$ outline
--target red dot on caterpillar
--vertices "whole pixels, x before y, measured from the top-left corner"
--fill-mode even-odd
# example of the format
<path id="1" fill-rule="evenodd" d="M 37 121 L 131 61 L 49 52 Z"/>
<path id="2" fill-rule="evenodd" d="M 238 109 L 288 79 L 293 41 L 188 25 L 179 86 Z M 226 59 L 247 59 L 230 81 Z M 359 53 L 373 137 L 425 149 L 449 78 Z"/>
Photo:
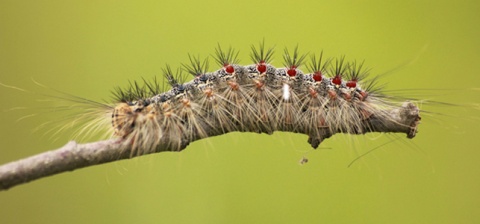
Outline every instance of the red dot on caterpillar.
<path id="1" fill-rule="evenodd" d="M 357 85 L 357 81 L 355 80 L 351 80 L 346 82 L 346 86 L 350 88 L 355 88 Z"/>
<path id="2" fill-rule="evenodd" d="M 234 73 L 235 70 L 233 66 L 231 65 L 225 65 L 224 68 L 226 72 L 231 74 Z"/>
<path id="3" fill-rule="evenodd" d="M 294 49 L 293 54 L 290 54 L 290 53 L 287 48 L 285 48 L 284 53 L 284 64 L 286 68 L 288 76 L 293 77 L 297 75 L 297 68 L 301 66 L 302 63 L 306 56 L 306 54 L 300 55 L 298 51 L 298 44 Z"/>
<path id="4" fill-rule="evenodd" d="M 331 79 L 331 81 L 332 83 L 338 86 L 342 84 L 342 76 L 345 72 L 347 66 L 348 68 L 348 63 L 345 67 L 344 64 L 345 56 L 342 56 L 342 57 L 336 60 L 335 67 L 333 71 L 332 69 L 332 73 L 336 75 Z"/>
<path id="5" fill-rule="evenodd" d="M 223 67 L 223 68 L 227 73 L 231 74 L 235 72 L 235 68 L 231 65 L 233 64 L 237 64 L 238 62 L 238 58 L 237 60 L 238 54 L 239 52 L 230 47 L 227 51 L 223 51 L 220 45 L 219 43 L 216 49 L 216 53 L 215 58 L 219 65 Z"/>
<path id="6" fill-rule="evenodd" d="M 336 85 L 341 85 L 342 81 L 342 80 L 341 76 L 337 74 L 334 78 L 331 79 L 331 82 Z"/>
<path id="7" fill-rule="evenodd" d="M 259 73 L 262 74 L 266 72 L 267 70 L 267 64 L 270 63 L 270 60 L 273 55 L 274 51 L 273 48 L 271 48 L 267 50 L 265 48 L 265 42 L 264 40 L 260 43 L 258 48 L 253 45 L 251 47 L 252 51 L 251 55 L 250 55 L 253 62 L 254 63 L 256 63 L 256 67 Z"/>
<path id="8" fill-rule="evenodd" d="M 287 69 L 287 74 L 291 77 L 292 77 L 296 76 L 297 72 L 296 71 L 296 66 L 291 66 L 291 67 Z"/>
<path id="9" fill-rule="evenodd" d="M 260 61 L 257 65 L 257 69 L 260 73 L 261 74 L 265 73 L 267 69 L 267 67 L 265 61 L 261 60 L 263 61 Z"/>
<path id="10" fill-rule="evenodd" d="M 315 71 L 313 74 L 312 78 L 317 82 L 321 82 L 322 80 L 322 75 L 321 71 Z"/>

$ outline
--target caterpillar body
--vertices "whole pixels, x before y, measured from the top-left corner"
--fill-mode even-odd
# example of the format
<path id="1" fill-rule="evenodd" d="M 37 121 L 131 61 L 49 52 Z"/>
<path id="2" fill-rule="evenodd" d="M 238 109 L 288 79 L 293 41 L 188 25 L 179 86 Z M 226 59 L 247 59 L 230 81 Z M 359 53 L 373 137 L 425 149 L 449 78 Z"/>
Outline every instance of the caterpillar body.
<path id="1" fill-rule="evenodd" d="M 258 48 L 252 46 L 251 65 L 239 65 L 237 58 L 238 52 L 230 48 L 224 52 L 218 45 L 215 58 L 220 68 L 212 72 L 208 72 L 208 61 L 189 55 L 190 63 L 184 65 L 174 73 L 168 64 L 163 71 L 165 77 L 172 89 L 163 92 L 157 80 L 131 83 L 130 87 L 125 89 L 117 88 L 114 92 L 116 98 L 119 102 L 111 112 L 114 135 L 124 140 L 134 154 L 145 154 L 157 151 L 180 151 L 193 141 L 230 132 L 251 132 L 271 134 L 276 131 L 302 133 L 309 136 L 308 141 L 313 148 L 317 148 L 322 141 L 337 133 L 362 134 L 369 132 L 397 132 L 406 133 L 408 138 L 415 137 L 420 119 L 419 110 L 413 101 L 397 102 L 382 93 L 376 77 L 368 79 L 368 70 L 363 68 L 363 63 L 346 62 L 344 56 L 337 59 L 323 59 L 323 52 L 318 56 L 312 55 L 308 64 L 309 74 L 299 70 L 306 58 L 306 54 L 300 55 L 297 46 L 291 54 L 286 48 L 284 54 L 284 67 L 277 68 L 270 64 L 274 52 L 273 48 L 266 49 L 263 41 Z M 183 82 L 182 69 L 195 77 L 190 82 Z"/>

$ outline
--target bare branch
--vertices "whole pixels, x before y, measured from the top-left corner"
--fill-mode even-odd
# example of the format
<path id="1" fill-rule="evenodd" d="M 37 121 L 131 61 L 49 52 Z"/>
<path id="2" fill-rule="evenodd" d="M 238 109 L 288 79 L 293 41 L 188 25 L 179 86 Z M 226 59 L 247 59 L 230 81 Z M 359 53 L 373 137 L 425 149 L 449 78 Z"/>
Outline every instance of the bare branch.
<path id="1" fill-rule="evenodd" d="M 0 190 L 5 190 L 17 185 L 52 175 L 81 168 L 135 157 L 141 154 L 132 153 L 131 147 L 123 141 L 118 139 L 113 139 L 83 144 L 78 144 L 73 140 L 61 148 L 9 163 L 0 166 Z M 372 116 L 365 120 L 364 124 L 363 132 L 349 134 L 364 134 L 367 132 L 377 132 L 406 133 L 408 138 L 413 138 L 420 120 L 418 108 L 413 104 L 409 102 L 405 102 L 402 106 L 387 112 L 389 119 L 385 119 L 385 117 Z M 310 142 L 314 148 L 323 140 L 336 133 L 327 133 L 322 139 L 308 139 L 315 142 Z M 160 143 L 156 150 L 146 151 L 142 155 L 164 151 L 167 147 Z M 192 141 L 201 139 L 201 137 L 197 136 Z M 219 131 L 210 131 L 214 134 Z"/>
<path id="2" fill-rule="evenodd" d="M 121 149 L 122 144 L 117 140 L 107 140 L 84 144 L 78 144 L 74 141 L 71 141 L 64 146 L 58 149 L 46 152 L 0 166 L 0 189 L 5 190 L 16 185 L 29 182 L 33 180 L 63 172 L 90 166 L 128 158 L 130 157 L 130 152 Z"/>

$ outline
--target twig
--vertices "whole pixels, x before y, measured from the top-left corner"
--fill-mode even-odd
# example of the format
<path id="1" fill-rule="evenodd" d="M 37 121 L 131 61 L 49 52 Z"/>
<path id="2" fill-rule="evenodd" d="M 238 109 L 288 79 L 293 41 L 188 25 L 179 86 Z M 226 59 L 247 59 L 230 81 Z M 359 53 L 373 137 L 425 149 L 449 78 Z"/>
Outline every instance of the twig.
<path id="1" fill-rule="evenodd" d="M 46 152 L 0 166 L 0 190 L 5 190 L 16 185 L 29 182 L 33 180 L 63 172 L 100 164 L 118 160 L 130 158 L 131 156 L 129 151 L 124 149 L 118 140 L 106 140 L 84 144 L 78 144 L 74 141 L 71 141 L 64 146 L 58 149 Z"/>
<path id="2" fill-rule="evenodd" d="M 166 147 L 160 143 L 157 150 L 147 151 L 142 154 L 132 153 L 131 147 L 123 141 L 119 139 L 107 140 L 83 144 L 78 144 L 73 140 L 61 148 L 9 163 L 0 166 L 0 190 L 6 190 L 14 186 L 52 175 L 85 167 L 131 158 L 142 155 L 164 151 Z M 364 134 L 367 132 L 383 132 L 406 133 L 408 138 L 413 138 L 416 133 L 416 129 L 420 119 L 418 108 L 410 102 L 406 102 L 400 107 L 389 112 L 390 119 L 386 120 L 373 116 L 364 121 L 364 132 L 350 134 Z M 320 139 L 317 145 L 324 139 L 336 133 L 329 133 L 322 139 Z M 198 135 L 193 141 L 201 139 Z"/>

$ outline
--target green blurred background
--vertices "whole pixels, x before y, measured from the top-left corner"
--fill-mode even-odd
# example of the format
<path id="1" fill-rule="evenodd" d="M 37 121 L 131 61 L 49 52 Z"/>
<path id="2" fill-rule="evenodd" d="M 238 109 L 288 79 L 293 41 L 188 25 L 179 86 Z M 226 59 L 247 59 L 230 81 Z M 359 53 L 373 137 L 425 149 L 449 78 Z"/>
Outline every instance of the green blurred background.
<path id="1" fill-rule="evenodd" d="M 247 133 L 234 133 L 196 142 L 180 153 L 164 153 L 87 168 L 42 179 L 0 193 L 0 223 L 480 223 L 480 172 L 478 137 L 479 130 L 478 111 L 464 107 L 435 105 L 422 107 L 434 113 L 424 114 L 418 137 L 410 141 L 398 134 L 398 141 L 381 147 L 348 168 L 349 163 L 363 153 L 396 137 L 374 134 L 356 137 L 338 135 L 324 142 L 317 151 L 310 150 L 306 136 L 287 133 L 277 133 L 272 136 Z M 283 48 L 299 44 L 301 51 L 314 53 L 324 50 L 326 55 L 337 57 L 345 54 L 348 59 L 362 60 L 378 74 L 400 67 L 383 79 L 389 90 L 416 89 L 435 89 L 435 91 L 406 91 L 402 94 L 464 105 L 480 101 L 478 89 L 480 78 L 480 3 L 476 1 L 273 1 L 91 1 L 0 1 L 0 82 L 30 90 L 39 89 L 31 79 L 56 89 L 93 100 L 109 100 L 114 86 L 126 86 L 129 80 L 149 79 L 160 74 L 165 62 L 175 67 L 188 60 L 187 54 L 210 56 L 217 43 L 239 49 L 241 63 L 249 63 L 250 44 L 258 44 L 264 37 L 268 45 L 277 45 L 274 64 L 280 66 Z M 56 103 L 39 101 L 45 97 L 0 87 L 0 164 L 60 147 L 70 139 L 70 132 L 56 135 L 34 130 L 45 121 L 62 119 L 64 112 L 40 113 L 56 107 Z M 297 162 L 305 155 L 310 160 L 303 167 Z M 24 116 L 38 112 L 38 116 L 20 119 Z"/>

